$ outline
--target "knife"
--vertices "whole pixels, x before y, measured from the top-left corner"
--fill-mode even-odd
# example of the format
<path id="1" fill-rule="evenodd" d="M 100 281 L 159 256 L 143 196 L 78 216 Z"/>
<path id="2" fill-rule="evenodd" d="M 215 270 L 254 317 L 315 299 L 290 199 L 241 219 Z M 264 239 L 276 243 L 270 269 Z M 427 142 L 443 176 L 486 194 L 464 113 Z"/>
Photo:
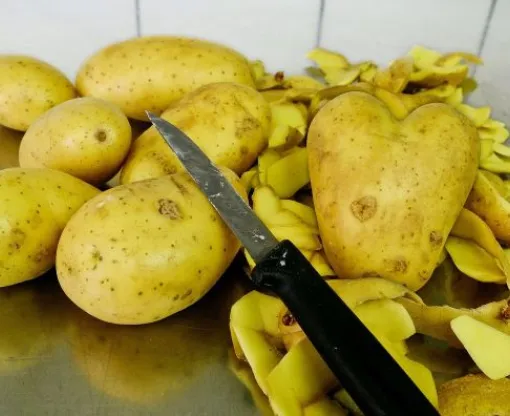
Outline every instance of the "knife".
<path id="1" fill-rule="evenodd" d="M 423 416 L 439 415 L 436 409 L 386 350 L 353 312 L 331 288 L 295 246 L 288 240 L 279 242 L 265 225 L 255 214 L 219 170 L 195 143 L 175 126 L 147 110 L 147 115 L 154 126 L 184 166 L 198 186 L 256 263 L 250 277 L 257 288 L 277 295 L 284 303 L 325 362 L 356 403 L 365 416 L 406 416 L 410 415 Z"/>

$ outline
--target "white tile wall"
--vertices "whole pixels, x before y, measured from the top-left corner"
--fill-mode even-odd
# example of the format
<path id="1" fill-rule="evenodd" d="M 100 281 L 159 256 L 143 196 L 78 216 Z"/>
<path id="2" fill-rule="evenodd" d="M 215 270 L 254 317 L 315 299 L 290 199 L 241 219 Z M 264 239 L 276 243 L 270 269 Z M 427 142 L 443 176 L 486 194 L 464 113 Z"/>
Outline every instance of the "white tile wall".
<path id="1" fill-rule="evenodd" d="M 141 34 L 157 34 L 164 33 L 181 34 L 202 37 L 223 43 L 235 48 L 252 59 L 262 59 L 270 70 L 298 71 L 308 64 L 305 57 L 306 52 L 314 47 L 316 43 L 319 22 L 320 0 L 160 0 L 140 0 Z"/>
<path id="2" fill-rule="evenodd" d="M 84 1 L 64 0 L 0 0 L 0 53 L 28 54 L 47 61 L 63 70 L 69 77 L 74 78 L 77 69 L 83 60 L 90 54 L 107 43 L 136 35 L 135 0 L 88 0 Z"/>
<path id="3" fill-rule="evenodd" d="M 482 55 L 484 61 L 484 65 L 478 68 L 476 74 L 476 78 L 479 83 L 479 88 L 473 95 L 470 101 L 476 104 L 483 105 L 490 105 L 493 109 L 493 117 L 501 120 L 510 125 L 510 30 L 508 24 L 510 20 L 510 0 L 498 0 L 494 9 L 494 11 L 484 44 Z"/>
<path id="4" fill-rule="evenodd" d="M 197 36 L 228 44 L 254 59 L 258 58 L 265 61 L 269 69 L 298 73 L 309 64 L 304 55 L 320 41 L 321 46 L 343 52 L 352 60 L 371 59 L 383 64 L 405 52 L 414 44 L 421 44 L 445 51 L 460 50 L 478 52 L 491 4 L 496 4 L 482 54 L 486 64 L 476 72 L 480 82 L 480 89 L 473 97 L 473 103 L 493 105 L 495 115 L 510 123 L 510 30 L 506 29 L 510 17 L 510 0 L 259 0 L 89 0 L 85 1 L 55 0 L 0 0 L 0 53 L 19 53 L 35 55 L 56 65 L 72 78 L 82 61 L 96 50 L 110 43 L 136 35 L 165 33 Z"/>
<path id="5" fill-rule="evenodd" d="M 321 37 L 322 46 L 340 51 L 352 60 L 372 59 L 381 64 L 385 64 L 408 51 L 415 43 L 444 51 L 463 50 L 476 53 L 482 35 L 491 0 L 349 0 L 326 0 Z"/>

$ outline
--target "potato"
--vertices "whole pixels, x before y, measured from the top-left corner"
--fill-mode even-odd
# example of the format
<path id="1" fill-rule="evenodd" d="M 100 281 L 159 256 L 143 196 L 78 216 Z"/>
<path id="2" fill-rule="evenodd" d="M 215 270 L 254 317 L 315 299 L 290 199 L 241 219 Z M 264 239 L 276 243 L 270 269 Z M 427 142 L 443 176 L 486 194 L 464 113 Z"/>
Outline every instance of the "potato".
<path id="1" fill-rule="evenodd" d="M 488 378 L 481 374 L 471 374 L 463 377 L 452 380 L 441 385 L 438 391 L 439 397 L 439 408 L 442 416 L 450 416 L 483 415 L 490 416 L 497 415 L 504 416 L 508 415 L 510 399 L 510 380 L 504 379 L 495 381 Z"/>
<path id="2" fill-rule="evenodd" d="M 369 276 L 378 276 L 399 282 L 416 291 L 427 282 L 438 263 L 448 234 L 461 210 L 475 179 L 479 156 L 479 141 L 476 129 L 468 119 L 446 104 L 437 103 L 421 106 L 402 121 L 397 121 L 382 102 L 366 92 L 348 92 L 335 98 L 322 107 L 311 123 L 308 138 L 309 170 L 318 222 L 326 255 L 336 275 L 342 278 L 359 278 Z"/>
<path id="3" fill-rule="evenodd" d="M 57 250 L 56 268 L 59 281 L 64 291 L 73 302 L 92 316 L 107 322 L 119 324 L 141 324 L 158 321 L 192 305 L 207 293 L 229 266 L 241 245 L 186 171 L 154 179 L 115 187 L 104 192 L 84 205 L 73 217 L 63 231 Z M 226 175 L 243 197 L 248 198 L 240 182 L 232 172 L 224 169 Z"/>
<path id="4" fill-rule="evenodd" d="M 8 286 L 36 278 L 54 266 L 56 248 L 61 233 L 70 217 L 88 200 L 99 193 L 97 189 L 86 183 L 63 172 L 46 169 L 30 168 L 9 168 L 0 171 L 0 287 Z"/>
<path id="5" fill-rule="evenodd" d="M 19 166 L 19 155 L 18 157 L 20 143 L 23 135 L 22 133 L 2 126 L 0 126 L 0 169 L 2 169 Z"/>
<path id="6" fill-rule="evenodd" d="M 33 57 L 17 55 L 0 55 L 0 124 L 19 131 L 26 131 L 31 124 L 42 114 L 56 105 L 76 97 L 76 92 L 72 84 L 61 71 L 49 64 Z"/>
<path id="7" fill-rule="evenodd" d="M 267 145 L 269 131 L 270 113 L 269 105 L 257 91 L 243 85 L 232 83 L 215 83 L 200 88 L 189 94 L 176 105 L 163 112 L 162 117 L 175 125 L 187 134 L 206 154 L 216 164 L 224 166 L 239 174 L 250 168 L 259 154 Z M 184 167 L 153 126 L 135 141 L 121 173 L 121 183 L 125 184 L 177 172 L 184 171 Z"/>
<path id="8" fill-rule="evenodd" d="M 32 124 L 23 137 L 19 151 L 19 161 L 21 167 L 44 167 L 63 171 L 92 184 L 101 184 L 112 178 L 119 169 L 129 150 L 131 143 L 131 128 L 128 120 L 118 107 L 106 101 L 91 97 L 84 97 L 70 100 L 54 107 L 39 118 Z"/>
<path id="9" fill-rule="evenodd" d="M 172 104 L 196 88 L 213 82 L 234 82 L 255 88 L 249 63 L 241 54 L 225 46 L 200 39 L 170 36 L 146 36 L 123 41 L 105 47 L 86 60 L 78 72 L 76 80 L 76 86 L 81 95 L 98 97 L 117 104 L 128 117 L 140 120 L 147 120 L 146 109 L 159 115 Z"/>

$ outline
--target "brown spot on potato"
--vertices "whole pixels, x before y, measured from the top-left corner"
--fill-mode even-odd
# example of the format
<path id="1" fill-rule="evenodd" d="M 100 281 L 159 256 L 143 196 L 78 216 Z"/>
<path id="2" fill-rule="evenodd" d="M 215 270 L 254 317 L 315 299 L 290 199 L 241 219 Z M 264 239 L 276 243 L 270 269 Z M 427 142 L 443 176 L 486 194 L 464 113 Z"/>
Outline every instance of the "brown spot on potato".
<path id="1" fill-rule="evenodd" d="M 179 207 L 176 202 L 168 199 L 159 199 L 158 202 L 159 206 L 158 211 L 161 215 L 165 216 L 173 220 L 179 219 L 183 218 Z"/>
<path id="2" fill-rule="evenodd" d="M 16 250 L 19 250 L 23 244 L 25 240 L 26 236 L 25 232 L 18 228 L 13 228 L 11 232 L 12 237 L 12 241 L 13 242 L 9 243 L 9 248 Z"/>
<path id="3" fill-rule="evenodd" d="M 363 196 L 363 197 L 351 203 L 351 211 L 356 218 L 361 222 L 365 222 L 374 216 L 377 210 L 377 201 L 375 197 L 371 196 Z"/>
<path id="4" fill-rule="evenodd" d="M 188 289 L 185 293 L 181 295 L 181 299 L 184 299 L 188 297 L 192 294 L 192 289 Z"/>
<path id="5" fill-rule="evenodd" d="M 103 143 L 101 142 L 105 142 L 107 138 L 107 134 L 103 129 L 99 129 L 95 132 L 94 136 L 97 141 Z"/>
<path id="6" fill-rule="evenodd" d="M 436 247 L 441 245 L 443 238 L 440 232 L 436 231 L 432 231 L 429 235 L 429 240 L 432 246 Z"/>
<path id="7" fill-rule="evenodd" d="M 408 265 L 408 264 L 407 260 L 403 257 L 397 257 L 393 259 L 389 259 L 385 260 L 386 265 L 390 272 L 397 273 L 402 273 L 406 272 Z"/>
<path id="8" fill-rule="evenodd" d="M 94 251 L 92 253 L 92 257 L 95 261 L 100 262 L 103 260 L 103 257 L 98 249 L 94 249 Z"/>
<path id="9" fill-rule="evenodd" d="M 244 136 L 260 127 L 260 122 L 255 118 L 250 115 L 245 117 L 240 120 L 236 121 L 235 134 L 236 139 L 242 139 Z"/>
<path id="10" fill-rule="evenodd" d="M 34 262 L 39 263 L 51 256 L 53 256 L 54 252 L 49 250 L 46 248 L 42 248 L 36 252 L 33 257 Z M 71 274 L 73 273 L 73 269 L 69 265 L 65 265 L 67 266 L 68 273 Z"/>

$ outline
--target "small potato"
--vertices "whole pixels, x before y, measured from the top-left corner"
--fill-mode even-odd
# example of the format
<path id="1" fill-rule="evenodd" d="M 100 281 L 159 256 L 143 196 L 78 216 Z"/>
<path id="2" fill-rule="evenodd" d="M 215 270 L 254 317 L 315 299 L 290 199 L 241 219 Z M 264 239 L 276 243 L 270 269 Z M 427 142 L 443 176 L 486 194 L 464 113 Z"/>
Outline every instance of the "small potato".
<path id="1" fill-rule="evenodd" d="M 64 226 L 77 209 L 89 199 L 98 194 L 99 190 L 86 183 L 63 172 L 46 169 L 9 168 L 0 171 L 0 287 L 8 286 L 36 278 L 54 266 L 57 243 Z"/>
<path id="2" fill-rule="evenodd" d="M 19 155 L 18 157 L 20 143 L 23 135 L 21 132 L 4 127 L 0 125 L 0 169 L 2 169 L 19 166 Z"/>
<path id="3" fill-rule="evenodd" d="M 48 63 L 29 56 L 7 55 L 0 55 L 0 124 L 16 130 L 25 131 L 42 114 L 56 105 L 76 97 L 76 92 L 72 84 L 63 73 Z"/>
<path id="4" fill-rule="evenodd" d="M 64 230 L 58 246 L 56 268 L 59 281 L 65 293 L 77 306 L 98 319 L 115 324 L 143 324 L 158 321 L 190 306 L 203 297 L 227 269 L 240 248 L 240 244 L 202 192 L 198 188 L 188 173 L 182 172 L 155 179 L 115 187 L 106 191 L 83 206 L 73 217 Z M 247 199 L 245 191 L 237 177 L 231 171 L 223 170 L 243 198 Z"/>
<path id="5" fill-rule="evenodd" d="M 131 143 L 131 129 L 129 121 L 117 106 L 106 101 L 91 97 L 72 99 L 51 109 L 33 123 L 23 137 L 19 151 L 19 161 L 21 167 L 45 167 L 63 171 L 92 184 L 101 184 L 112 178 L 119 169 L 129 150 Z"/>
<path id="6" fill-rule="evenodd" d="M 228 168 L 239 174 L 250 168 L 261 151 L 267 146 L 271 113 L 269 106 L 260 93 L 253 89 L 243 85 L 232 83 L 214 83 L 202 87 L 187 95 L 180 102 L 163 113 L 162 117 L 175 125 L 187 134 L 206 154 L 215 163 Z M 121 183 L 124 184 L 165 175 L 185 170 L 182 164 L 153 126 L 134 142 L 121 174 Z"/>
<path id="7" fill-rule="evenodd" d="M 235 82 L 255 88 L 249 63 L 241 54 L 225 46 L 198 39 L 170 36 L 148 36 L 131 39 L 110 45 L 90 57 L 79 70 L 76 81 L 77 88 L 81 95 L 102 98 L 118 105 L 128 117 L 140 120 L 147 120 L 146 109 L 159 114 L 186 94 L 203 85 L 216 82 Z"/>

